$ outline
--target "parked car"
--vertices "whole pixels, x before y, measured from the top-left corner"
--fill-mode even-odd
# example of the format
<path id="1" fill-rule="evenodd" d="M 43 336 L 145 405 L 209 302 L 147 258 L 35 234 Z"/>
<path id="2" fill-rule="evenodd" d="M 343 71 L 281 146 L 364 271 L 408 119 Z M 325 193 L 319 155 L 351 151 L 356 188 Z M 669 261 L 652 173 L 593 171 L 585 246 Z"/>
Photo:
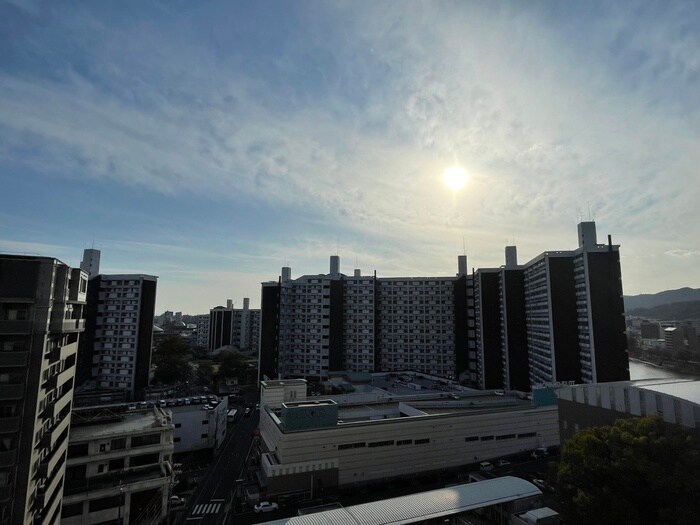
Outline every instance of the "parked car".
<path id="1" fill-rule="evenodd" d="M 487 461 L 483 462 L 481 462 L 479 466 L 480 471 L 485 472 L 487 472 L 493 470 L 494 468 L 493 464 Z"/>
<path id="2" fill-rule="evenodd" d="M 546 447 L 539 447 L 531 452 L 530 457 L 534 459 L 538 459 L 543 458 L 548 456 L 548 451 Z"/>
<path id="3" fill-rule="evenodd" d="M 171 506 L 175 506 L 184 505 L 185 501 L 182 497 L 176 495 L 172 495 L 174 496 L 171 496 L 170 501 Z"/>
<path id="4" fill-rule="evenodd" d="M 494 391 L 494 394 L 498 396 L 504 396 L 505 394 L 505 392 L 504 391 L 499 389 Z"/>
<path id="5" fill-rule="evenodd" d="M 266 512 L 270 512 L 278 509 L 279 507 L 277 503 L 273 502 L 264 501 L 254 506 L 254 511 L 257 513 Z"/>
<path id="6" fill-rule="evenodd" d="M 510 465 L 511 463 L 510 461 L 503 459 L 499 459 L 496 464 L 498 467 L 502 467 Z"/>
<path id="7" fill-rule="evenodd" d="M 159 403 L 160 408 L 165 408 L 167 405 L 166 400 L 160 400 Z"/>
<path id="8" fill-rule="evenodd" d="M 251 411 L 250 407 L 247 407 L 245 410 L 244 415 L 245 417 L 249 417 L 251 413 Z"/>

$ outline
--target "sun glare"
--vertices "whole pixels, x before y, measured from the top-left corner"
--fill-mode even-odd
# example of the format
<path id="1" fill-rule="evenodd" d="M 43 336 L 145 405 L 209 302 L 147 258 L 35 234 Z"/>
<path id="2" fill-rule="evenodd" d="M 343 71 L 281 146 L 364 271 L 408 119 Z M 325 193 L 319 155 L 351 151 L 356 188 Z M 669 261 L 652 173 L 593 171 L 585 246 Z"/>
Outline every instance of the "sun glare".
<path id="1" fill-rule="evenodd" d="M 453 166 L 445 170 L 444 175 L 444 179 L 445 183 L 451 190 L 456 191 L 460 190 L 465 187 L 468 177 L 466 171 L 462 167 L 458 166 Z"/>

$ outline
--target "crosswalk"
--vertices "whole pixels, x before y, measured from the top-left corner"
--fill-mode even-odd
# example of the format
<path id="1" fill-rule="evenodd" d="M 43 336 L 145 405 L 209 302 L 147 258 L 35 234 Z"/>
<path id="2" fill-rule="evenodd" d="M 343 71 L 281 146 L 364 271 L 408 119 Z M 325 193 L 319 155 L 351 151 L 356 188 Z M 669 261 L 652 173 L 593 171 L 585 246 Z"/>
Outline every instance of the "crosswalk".
<path id="1" fill-rule="evenodd" d="M 223 504 L 219 502 L 209 502 L 211 503 L 200 504 L 196 505 L 193 510 L 191 514 L 196 515 L 217 514 Z"/>

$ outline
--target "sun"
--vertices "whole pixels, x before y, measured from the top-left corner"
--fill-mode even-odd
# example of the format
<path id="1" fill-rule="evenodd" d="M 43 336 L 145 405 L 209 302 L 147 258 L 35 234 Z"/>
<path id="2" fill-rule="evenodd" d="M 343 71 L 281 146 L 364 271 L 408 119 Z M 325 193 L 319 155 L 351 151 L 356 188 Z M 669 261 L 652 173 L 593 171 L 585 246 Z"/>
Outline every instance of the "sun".
<path id="1" fill-rule="evenodd" d="M 465 187 L 468 177 L 467 172 L 461 167 L 456 165 L 446 169 L 443 176 L 445 183 L 451 190 L 456 191 L 460 190 Z"/>

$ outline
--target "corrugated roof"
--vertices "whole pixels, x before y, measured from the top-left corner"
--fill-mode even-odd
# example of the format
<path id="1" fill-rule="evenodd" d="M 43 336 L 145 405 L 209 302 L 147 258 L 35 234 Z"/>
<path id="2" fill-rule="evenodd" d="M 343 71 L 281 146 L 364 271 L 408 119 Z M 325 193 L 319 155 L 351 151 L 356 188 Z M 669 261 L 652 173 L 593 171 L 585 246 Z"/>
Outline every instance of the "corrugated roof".
<path id="1" fill-rule="evenodd" d="M 397 525 L 414 523 L 422 520 L 450 515 L 524 498 L 542 495 L 541 491 L 531 483 L 520 478 L 509 476 L 498 478 L 388 499 L 302 516 L 267 522 L 271 525 Z"/>

